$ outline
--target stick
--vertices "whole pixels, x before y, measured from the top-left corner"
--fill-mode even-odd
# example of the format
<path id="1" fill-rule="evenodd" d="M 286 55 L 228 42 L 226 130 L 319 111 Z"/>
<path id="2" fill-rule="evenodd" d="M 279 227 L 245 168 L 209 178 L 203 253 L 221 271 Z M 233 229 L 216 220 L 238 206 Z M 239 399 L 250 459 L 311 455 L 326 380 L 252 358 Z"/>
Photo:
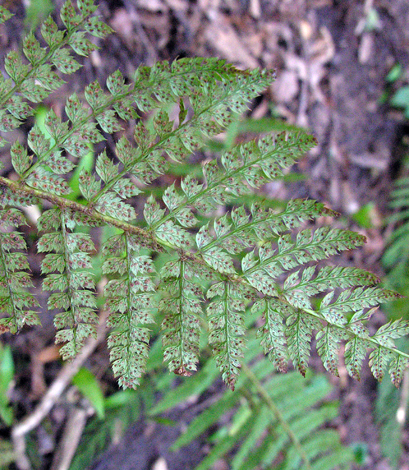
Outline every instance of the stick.
<path id="1" fill-rule="evenodd" d="M 25 435 L 37 427 L 50 411 L 57 401 L 73 377 L 86 360 L 93 352 L 105 336 L 105 321 L 108 315 L 108 312 L 102 312 L 100 318 L 100 323 L 97 334 L 97 339 L 93 338 L 89 338 L 76 358 L 71 362 L 66 364 L 62 369 L 41 400 L 32 413 L 14 426 L 12 430 L 12 438 L 16 460 L 16 465 L 19 470 L 31 470 L 31 464 L 25 452 L 26 448 Z"/>

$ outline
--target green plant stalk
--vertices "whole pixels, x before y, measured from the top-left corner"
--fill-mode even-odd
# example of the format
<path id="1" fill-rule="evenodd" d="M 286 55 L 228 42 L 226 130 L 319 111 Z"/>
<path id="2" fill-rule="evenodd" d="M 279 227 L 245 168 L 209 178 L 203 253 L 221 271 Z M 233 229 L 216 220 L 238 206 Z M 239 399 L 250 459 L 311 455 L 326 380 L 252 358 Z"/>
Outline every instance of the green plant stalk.
<path id="1" fill-rule="evenodd" d="M 74 212 L 80 212 L 104 224 L 111 225 L 123 230 L 125 232 L 131 233 L 139 236 L 145 240 L 148 248 L 150 248 L 159 252 L 163 252 L 163 249 L 154 238 L 153 234 L 133 225 L 114 218 L 96 211 L 92 206 L 87 206 L 54 194 L 51 194 L 45 191 L 33 188 L 23 183 L 17 181 L 13 181 L 7 178 L 0 176 L 0 187 L 3 186 L 9 187 L 13 193 L 25 196 L 31 196 L 48 201 L 62 208 L 70 209 Z"/>

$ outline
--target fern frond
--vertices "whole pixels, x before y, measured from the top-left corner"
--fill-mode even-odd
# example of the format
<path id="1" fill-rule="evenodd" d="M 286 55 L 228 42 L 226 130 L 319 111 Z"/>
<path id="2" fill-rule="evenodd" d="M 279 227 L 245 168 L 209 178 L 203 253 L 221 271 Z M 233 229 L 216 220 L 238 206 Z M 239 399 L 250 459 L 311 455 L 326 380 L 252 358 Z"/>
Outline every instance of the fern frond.
<path id="1" fill-rule="evenodd" d="M 306 134 L 300 134 L 296 136 L 289 136 L 283 133 L 276 136 L 267 136 L 258 144 L 251 142 L 237 146 L 229 152 L 225 152 L 221 158 L 221 167 L 214 159 L 203 166 L 205 185 L 199 183 L 189 176 L 182 180 L 181 187 L 186 197 L 182 197 L 173 191 L 173 199 L 177 198 L 177 204 L 173 204 L 168 213 L 152 227 L 154 229 L 169 219 L 181 217 L 193 207 L 203 213 L 211 212 L 217 204 L 223 204 L 230 203 L 238 196 L 251 193 L 251 187 L 257 187 L 269 181 L 280 177 L 281 173 L 263 171 L 268 161 L 278 169 L 289 167 L 297 157 L 314 145 L 314 139 Z M 277 224 L 284 222 L 289 224 L 298 219 L 318 217 L 319 207 L 322 211 L 320 215 L 335 215 L 335 213 L 312 201 L 297 201 L 288 204 L 288 215 L 281 220 L 276 220 Z M 252 174 L 251 185 L 248 180 Z M 255 185 L 255 177 L 259 183 Z M 307 215 L 309 209 L 311 215 Z"/>
<path id="2" fill-rule="evenodd" d="M 103 252 L 105 259 L 103 266 L 103 272 L 107 274 L 117 274 L 119 278 L 110 280 L 104 290 L 106 305 L 110 313 L 107 325 L 113 329 L 108 338 L 108 346 L 110 350 L 110 358 L 115 376 L 119 378 L 119 384 L 124 388 L 135 388 L 145 370 L 149 346 L 150 332 L 146 325 L 154 323 L 153 312 L 156 306 L 154 297 L 155 291 L 155 286 L 152 280 L 154 269 L 151 258 L 140 254 L 141 249 L 138 239 L 128 234 L 121 234 L 109 238 L 104 245 Z"/>
<path id="3" fill-rule="evenodd" d="M 338 376 L 338 357 L 339 343 L 343 340 L 347 339 L 349 337 L 344 332 L 329 324 L 328 323 L 325 327 L 320 329 L 316 334 L 317 344 L 317 351 L 322 360 L 324 367 L 331 373 L 336 376 Z"/>
<path id="4" fill-rule="evenodd" d="M 50 15 L 41 28 L 41 35 L 49 47 L 43 48 L 32 31 L 23 41 L 23 50 L 24 58 L 16 51 L 9 52 L 5 59 L 5 69 L 11 79 L 4 80 L 2 76 L 0 83 L 0 108 L 2 112 L 2 117 L 0 127 L 2 131 L 8 132 L 19 126 L 26 117 L 33 114 L 33 109 L 22 98 L 35 103 L 41 102 L 53 91 L 59 88 L 65 83 L 54 71 L 54 67 L 64 74 L 70 74 L 74 72 L 81 66 L 70 54 L 70 48 L 81 55 L 86 56 L 97 47 L 85 37 L 85 31 L 94 36 L 103 37 L 113 31 L 95 17 L 90 17 L 97 8 L 92 5 L 86 5 L 82 2 L 78 3 L 79 11 L 77 12 L 69 0 L 64 3 L 61 12 L 61 18 L 66 27 L 65 31 L 60 31 Z M 0 21 L 3 22 L 11 16 L 3 6 L 0 12 Z"/>
<path id="5" fill-rule="evenodd" d="M 260 344 L 263 348 L 264 352 L 277 369 L 283 372 L 287 372 L 288 357 L 286 343 L 284 320 L 288 316 L 288 311 L 282 303 L 275 299 L 271 298 L 265 298 L 254 303 L 252 307 L 252 312 L 257 312 L 261 311 L 263 314 L 264 325 L 257 330 L 257 337 L 261 338 Z"/>
<path id="6" fill-rule="evenodd" d="M 371 346 L 368 333 L 362 323 L 353 324 L 353 330 L 356 334 L 347 341 L 345 347 L 345 363 L 347 371 L 350 376 L 360 380 L 360 372 L 368 350 Z"/>
<path id="7" fill-rule="evenodd" d="M 165 297 L 161 302 L 160 309 L 166 316 L 162 323 L 162 329 L 166 331 L 163 336 L 164 360 L 169 364 L 169 370 L 179 375 L 190 376 L 197 368 L 199 350 L 200 318 L 202 313 L 201 300 L 203 293 L 200 286 L 195 279 L 195 274 L 187 261 L 181 259 L 174 261 L 170 261 L 163 266 L 161 274 L 163 281 L 161 285 Z"/>
<path id="8" fill-rule="evenodd" d="M 34 295 L 27 291 L 27 288 L 33 287 L 30 276 L 28 272 L 29 266 L 27 259 L 27 246 L 25 241 L 21 234 L 14 230 L 27 223 L 23 213 L 16 208 L 6 207 L 0 210 L 0 312 L 9 316 L 0 319 L 0 332 L 9 331 L 16 334 L 25 324 L 30 325 L 41 324 L 36 312 L 32 309 L 39 305 Z"/>
<path id="9" fill-rule="evenodd" d="M 51 311 L 55 309 L 64 310 L 55 316 L 54 323 L 57 329 L 56 343 L 66 343 L 61 347 L 60 352 L 63 358 L 70 358 L 76 355 L 87 337 L 96 335 L 96 326 L 98 322 L 98 317 L 95 311 L 96 307 L 96 302 L 94 294 L 95 283 L 88 270 L 92 268 L 89 253 L 96 249 L 89 235 L 73 231 L 77 224 L 75 220 L 67 210 L 50 209 L 41 216 L 38 222 L 39 230 L 46 232 L 40 238 L 38 244 L 38 251 L 48 253 L 43 260 L 41 268 L 43 274 L 47 274 L 43 282 L 43 290 L 53 292 L 48 299 L 48 307 Z"/>
<path id="10" fill-rule="evenodd" d="M 311 344 L 310 345 L 313 330 L 319 328 L 319 324 L 315 318 L 304 315 L 302 311 L 298 310 L 290 311 L 290 315 L 286 318 L 286 333 L 289 357 L 304 377 L 308 366 Z"/>
<path id="11" fill-rule="evenodd" d="M 283 293 L 287 298 L 291 296 L 301 296 L 305 299 L 331 289 L 340 288 L 344 289 L 356 286 L 373 286 L 379 282 L 377 276 L 364 270 L 358 268 L 338 267 L 324 266 L 317 271 L 314 265 L 295 272 L 288 276 L 283 285 Z"/>
<path id="12" fill-rule="evenodd" d="M 213 285 L 207 292 L 207 298 L 213 299 L 217 296 L 217 299 L 211 301 L 207 308 L 207 312 L 209 324 L 209 343 L 212 347 L 212 351 L 218 366 L 222 374 L 222 378 L 229 387 L 234 390 L 236 379 L 239 373 L 241 359 L 243 355 L 244 341 L 243 337 L 245 332 L 243 315 L 245 310 L 245 302 L 246 291 L 242 286 L 226 281 L 222 281 Z"/>
<path id="13" fill-rule="evenodd" d="M 350 249 L 362 245 L 365 240 L 361 235 L 348 231 L 325 227 L 317 229 L 313 234 L 309 229 L 298 232 L 295 243 L 292 239 L 290 233 L 279 236 L 277 242 L 277 249 L 273 249 L 271 243 L 265 243 L 259 249 L 258 258 L 251 254 L 243 268 L 246 268 L 244 274 L 246 280 L 255 288 L 267 295 L 277 295 L 276 279 L 285 271 L 293 269 L 303 264 L 324 259 L 341 251 Z M 305 308 L 309 306 L 302 302 L 300 306 L 300 298 L 293 294 L 286 299 L 296 307 Z"/>
<path id="14" fill-rule="evenodd" d="M 388 368 L 394 382 L 399 383 L 408 355 L 395 349 L 393 340 L 407 332 L 407 323 L 391 324 L 370 337 L 364 325 L 379 303 L 397 296 L 379 287 L 377 277 L 354 268 L 316 267 L 317 263 L 343 251 L 361 246 L 366 241 L 362 235 L 326 226 L 311 230 L 302 227 L 303 221 L 336 214 L 316 201 L 291 200 L 283 210 L 268 210 L 261 204 L 235 206 L 235 200 L 276 179 L 316 143 L 314 138 L 302 131 L 286 132 L 237 145 L 217 159 L 205 161 L 198 181 L 189 176 L 165 189 L 161 200 L 149 194 L 156 178 L 167 173 L 171 161 L 181 164 L 210 138 L 223 131 L 274 78 L 272 70 L 241 71 L 221 60 L 197 58 L 158 63 L 151 67 L 140 66 L 129 80 L 118 71 L 111 74 L 103 85 L 96 80 L 85 87 L 83 96 L 74 94 L 65 101 L 65 117 L 50 109 L 45 118 L 45 132 L 36 123 L 28 133 L 27 146 L 15 141 L 10 148 L 11 162 L 19 180 L 0 176 L 2 211 L 16 210 L 41 199 L 53 205 L 39 220 L 39 251 L 46 253 L 43 263 L 44 290 L 50 290 L 49 308 L 63 310 L 56 315 L 57 341 L 66 343 L 62 349 L 63 357 L 73 357 L 87 336 L 95 333 L 96 317 L 90 254 L 96 252 L 90 238 L 76 228 L 111 225 L 121 232 L 104 245 L 104 273 L 109 277 L 105 292 L 112 330 L 109 340 L 114 371 L 123 386 L 136 387 L 146 366 L 150 325 L 158 303 L 165 318 L 163 325 L 165 352 L 171 370 L 189 375 L 197 365 L 202 295 L 208 298 L 207 315 L 210 328 L 209 341 L 225 382 L 233 388 L 240 368 L 244 342 L 244 310 L 252 305 L 265 317 L 259 335 L 264 350 L 278 369 L 285 370 L 288 356 L 303 374 L 308 364 L 311 338 L 315 335 L 325 367 L 336 374 L 336 355 L 340 341 L 346 341 L 346 361 L 349 374 L 358 377 L 360 364 L 369 348 L 373 373 L 380 379 Z M 47 46 L 43 48 L 35 33 L 30 33 L 23 42 L 23 54 L 13 51 L 4 58 L 8 79 L 0 75 L 0 131 L 9 132 L 34 113 L 35 104 L 64 84 L 60 74 L 69 75 L 81 66 L 73 55 L 86 56 L 95 49 L 88 35 L 103 39 L 111 30 L 97 18 L 92 0 L 78 0 L 75 6 L 68 0 L 61 9 L 62 30 L 50 16 L 41 28 L 41 35 Z M 1 237 L 1 305 L 10 315 L 10 329 L 16 331 L 23 324 L 37 321 L 31 309 L 35 299 L 23 287 L 29 285 L 24 241 L 20 233 L 3 231 Z M 103 148 L 95 160 L 95 167 L 77 173 L 81 201 L 72 200 L 69 180 L 79 161 L 89 153 L 91 145 L 103 142 L 107 134 L 114 134 L 115 156 Z M 159 252 L 171 257 L 171 263 L 157 273 L 151 264 Z M 214 217 L 214 210 L 228 204 L 232 206 L 224 216 Z M 134 197 L 142 198 L 143 214 L 136 215 Z M 0 22 L 10 16 L 0 8 Z M 126 127 L 128 137 L 118 135 Z"/>

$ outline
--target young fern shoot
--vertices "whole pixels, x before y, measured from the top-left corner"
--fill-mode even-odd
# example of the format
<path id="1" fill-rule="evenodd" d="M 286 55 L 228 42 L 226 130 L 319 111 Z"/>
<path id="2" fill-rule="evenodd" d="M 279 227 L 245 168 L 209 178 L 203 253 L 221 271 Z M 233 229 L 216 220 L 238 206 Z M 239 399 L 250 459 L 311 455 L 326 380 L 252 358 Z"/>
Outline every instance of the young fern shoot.
<path id="1" fill-rule="evenodd" d="M 398 386 L 409 356 L 394 348 L 394 340 L 408 333 L 408 324 L 401 320 L 386 324 L 371 337 L 364 325 L 380 302 L 395 298 L 397 294 L 377 286 L 377 277 L 358 268 L 320 266 L 319 261 L 362 245 L 366 238 L 354 232 L 328 227 L 303 229 L 304 221 L 337 214 L 312 200 L 290 200 L 283 210 L 272 210 L 257 204 L 236 206 L 235 201 L 278 177 L 316 143 L 313 137 L 301 131 L 270 135 L 234 147 L 216 159 L 204 163 L 202 178 L 186 177 L 166 188 L 161 199 L 150 194 L 153 182 L 169 170 L 169 164 L 184 164 L 190 155 L 223 130 L 275 79 L 272 70 L 241 70 L 212 57 L 159 62 L 152 67 L 141 66 L 126 81 L 119 71 L 109 76 L 104 86 L 96 81 L 86 86 L 83 98 L 74 93 L 66 101 L 63 116 L 51 109 L 44 120 L 48 136 L 35 123 L 24 142 L 10 142 L 10 157 L 13 170 L 0 177 L 1 192 L 0 207 L 0 330 L 16 333 L 25 325 L 38 325 L 38 302 L 32 293 L 26 243 L 18 228 L 26 223 L 22 208 L 47 201 L 47 208 L 38 221 L 38 253 L 45 253 L 42 263 L 43 291 L 49 291 L 48 308 L 55 311 L 56 341 L 63 344 L 60 352 L 65 359 L 75 357 L 87 337 L 95 335 L 98 318 L 91 258 L 99 254 L 91 238 L 76 227 L 114 226 L 119 230 L 98 249 L 103 259 L 102 269 L 108 280 L 104 290 L 105 304 L 110 313 L 108 344 L 113 370 L 122 387 L 137 387 L 149 354 L 150 325 L 162 317 L 164 358 L 171 372 L 188 376 L 196 370 L 199 360 L 199 340 L 204 321 L 207 325 L 209 344 L 224 381 L 232 390 L 240 369 L 246 337 L 244 317 L 252 312 L 264 318 L 258 333 L 262 349 L 280 371 L 286 371 L 289 360 L 304 375 L 308 364 L 313 335 L 317 340 L 317 349 L 327 370 L 336 375 L 340 342 L 346 342 L 345 363 L 350 375 L 357 378 L 368 350 L 372 372 L 379 381 L 388 370 L 394 383 Z M 3 60 L 8 77 L 0 76 L 0 143 L 5 146 L 9 134 L 35 113 L 35 106 L 64 84 L 64 80 L 81 66 L 74 54 L 86 57 L 97 47 L 89 37 L 103 38 L 112 31 L 95 14 L 96 8 L 91 0 L 78 0 L 75 6 L 68 0 L 62 7 L 60 19 L 48 17 L 38 35 L 31 33 L 23 41 L 23 54 L 11 50 Z M 90 144 L 100 144 L 112 133 L 115 143 L 115 157 L 106 149 L 97 155 L 94 171 L 81 171 L 79 180 L 80 199 L 70 200 L 70 178 L 80 159 L 88 153 Z M 156 273 L 154 259 L 158 253 L 169 253 L 169 261 Z M 134 209 L 136 197 L 145 201 L 143 213 L 138 217 Z M 222 217 L 211 217 L 219 206 L 233 208 Z M 11 16 L 0 6 L 0 24 Z M 311 301 L 321 295 L 321 302 Z"/>

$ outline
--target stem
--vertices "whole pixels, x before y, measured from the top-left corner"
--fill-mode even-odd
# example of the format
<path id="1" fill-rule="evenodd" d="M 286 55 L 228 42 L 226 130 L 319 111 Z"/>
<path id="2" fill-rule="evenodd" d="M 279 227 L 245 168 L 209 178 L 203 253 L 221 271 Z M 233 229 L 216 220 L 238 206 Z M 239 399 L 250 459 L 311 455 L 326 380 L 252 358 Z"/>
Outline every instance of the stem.
<path id="1" fill-rule="evenodd" d="M 71 286 L 71 269 L 69 264 L 70 258 L 68 249 L 67 245 L 68 231 L 67 233 L 66 219 L 67 217 L 63 210 L 61 213 L 61 233 L 63 237 L 63 254 L 65 262 L 66 269 L 65 270 L 65 274 L 67 278 L 68 285 L 69 299 L 69 309 L 72 325 L 65 325 L 65 329 L 71 327 L 73 334 L 73 338 L 74 350 L 77 351 L 77 332 L 78 324 L 75 318 L 75 311 L 72 301 L 73 290 Z"/>
<path id="2" fill-rule="evenodd" d="M 123 231 L 137 235 L 144 240 L 145 246 L 159 252 L 163 252 L 164 250 L 155 239 L 154 234 L 135 226 L 99 212 L 91 206 L 81 204 L 77 202 L 69 200 L 61 196 L 55 195 L 42 190 L 32 188 L 26 184 L 20 182 L 16 182 L 4 177 L 0 177 L 0 186 L 7 186 L 15 194 L 25 196 L 33 196 L 33 197 L 46 200 L 58 206 L 62 209 L 69 209 L 76 213 L 80 212 L 95 220 L 105 224 L 111 225 L 123 230 Z"/>
<path id="3" fill-rule="evenodd" d="M 100 213 L 91 206 L 87 206 L 44 191 L 32 188 L 29 186 L 20 182 L 16 182 L 4 177 L 0 177 L 0 186 L 7 186 L 15 194 L 26 196 L 32 196 L 37 198 L 44 199 L 63 208 L 70 209 L 76 212 L 80 212 L 104 224 L 112 225 L 126 232 L 135 234 L 142 238 L 146 247 L 161 253 L 165 251 L 163 246 L 178 252 L 190 261 L 201 265 L 205 265 L 219 275 L 221 274 L 206 264 L 199 253 L 191 253 L 174 246 L 167 242 L 157 241 L 153 231 L 148 231 L 106 215 Z M 375 338 L 369 336 L 361 339 L 363 339 L 375 345 L 375 349 L 380 346 L 396 354 L 409 359 L 409 354 L 403 352 L 397 349 L 379 343 Z M 357 336 L 346 327 L 330 322 L 324 318 L 318 313 L 310 309 L 304 308 L 304 312 L 328 323 L 341 330 Z M 251 286 L 244 278 L 239 275 L 230 275 L 222 277 L 228 279 L 232 282 L 243 282 L 247 285 Z M 250 270 L 245 273 L 248 274 Z M 285 302 L 282 298 L 281 301 Z"/>

